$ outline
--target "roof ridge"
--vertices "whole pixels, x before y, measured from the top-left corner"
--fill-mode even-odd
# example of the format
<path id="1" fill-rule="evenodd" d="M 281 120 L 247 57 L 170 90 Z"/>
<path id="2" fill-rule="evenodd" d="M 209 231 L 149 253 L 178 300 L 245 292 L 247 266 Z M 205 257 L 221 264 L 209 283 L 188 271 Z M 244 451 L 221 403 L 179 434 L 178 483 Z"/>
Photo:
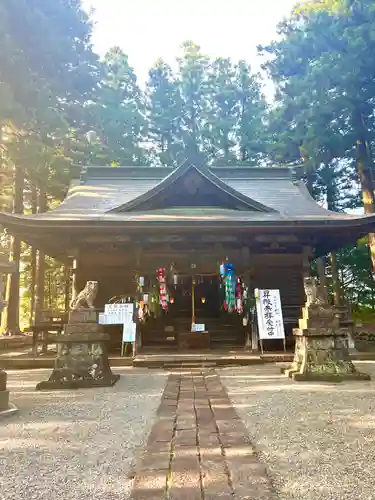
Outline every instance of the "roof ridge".
<path id="1" fill-rule="evenodd" d="M 196 165 L 185 163 L 172 171 L 155 186 L 141 195 L 119 206 L 108 211 L 108 213 L 114 212 L 125 211 L 133 209 L 141 204 L 150 200 L 165 188 L 167 188 L 177 180 L 190 169 L 194 169 L 201 175 L 214 184 L 219 189 L 246 205 L 261 212 L 277 212 L 277 211 L 259 202 L 248 197 L 230 186 L 217 176 L 206 166 L 202 168 Z"/>

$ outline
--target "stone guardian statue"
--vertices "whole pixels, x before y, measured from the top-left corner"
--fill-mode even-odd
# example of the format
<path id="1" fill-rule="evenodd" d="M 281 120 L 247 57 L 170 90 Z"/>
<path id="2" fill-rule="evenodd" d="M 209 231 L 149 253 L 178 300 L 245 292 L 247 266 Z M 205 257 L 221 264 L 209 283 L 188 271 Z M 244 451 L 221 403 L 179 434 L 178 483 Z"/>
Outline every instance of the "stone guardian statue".
<path id="1" fill-rule="evenodd" d="M 84 309 L 86 304 L 88 309 L 95 309 L 94 304 L 95 299 L 97 295 L 98 289 L 98 281 L 87 281 L 84 289 L 80 291 L 76 298 L 72 299 L 70 303 L 70 308 L 72 311 L 77 310 Z"/>

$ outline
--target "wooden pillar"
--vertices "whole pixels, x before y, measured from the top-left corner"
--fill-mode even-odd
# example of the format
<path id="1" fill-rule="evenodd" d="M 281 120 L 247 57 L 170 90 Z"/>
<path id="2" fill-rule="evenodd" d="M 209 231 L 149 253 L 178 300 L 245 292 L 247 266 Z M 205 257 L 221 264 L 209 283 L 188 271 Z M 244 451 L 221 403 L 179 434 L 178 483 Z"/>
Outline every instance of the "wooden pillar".
<path id="1" fill-rule="evenodd" d="M 45 284 L 44 282 L 45 278 L 44 267 L 44 260 L 45 258 L 44 253 L 39 250 L 37 252 L 36 268 L 37 267 L 36 283 L 35 298 L 34 313 L 35 311 L 35 323 L 40 322 L 41 318 L 41 312 L 44 308 L 45 289 L 44 288 Z"/>
<path id="2" fill-rule="evenodd" d="M 35 245 L 31 245 L 31 282 L 30 287 L 31 291 L 30 304 L 30 325 L 34 323 L 35 319 L 35 295 L 36 291 L 37 269 L 37 249 Z M 38 195 L 37 190 L 35 185 L 31 185 L 31 206 L 32 214 L 37 214 L 38 210 Z"/>
<path id="3" fill-rule="evenodd" d="M 75 299 L 77 295 L 77 273 L 78 265 L 77 258 L 73 258 L 72 267 L 72 273 L 71 292 L 71 300 L 75 300 Z"/>
<path id="4" fill-rule="evenodd" d="M 0 320 L 1 318 L 2 312 L 5 307 L 6 303 L 4 295 L 4 280 L 6 276 L 0 268 Z"/>
<path id="5" fill-rule="evenodd" d="M 327 287 L 327 280 L 326 275 L 325 262 L 323 257 L 319 257 L 321 258 L 316 259 L 317 270 L 320 283 L 321 287 L 326 289 Z"/>
<path id="6" fill-rule="evenodd" d="M 311 275 L 311 266 L 310 264 L 311 258 L 313 254 L 312 248 L 309 246 L 304 246 L 302 252 L 302 268 L 303 278 L 312 276 Z"/>
<path id="7" fill-rule="evenodd" d="M 137 354 L 138 350 L 142 347 L 142 337 L 140 329 L 138 325 L 137 324 L 136 331 L 136 338 L 134 343 L 133 344 L 133 359 Z M 136 249 L 136 256 L 135 254 L 136 266 L 137 272 L 140 273 L 141 272 L 142 248 L 143 247 L 137 246 Z M 142 297 L 137 295 L 143 295 L 138 293 L 138 282 L 134 285 L 136 286 L 135 295 L 136 299 L 140 300 Z"/>
<path id="8" fill-rule="evenodd" d="M 71 271 L 69 266 L 65 264 L 64 269 L 64 307 L 65 311 L 69 311 L 70 299 L 70 275 Z"/>
<path id="9" fill-rule="evenodd" d="M 254 321 L 248 321 L 248 324 L 246 326 L 246 331 L 245 350 L 250 350 L 254 352 L 258 352 L 258 342 L 257 327 Z M 253 288 L 251 284 L 250 262 L 251 260 L 250 251 L 250 247 L 242 247 L 241 251 L 242 261 L 243 266 L 245 270 L 244 275 L 245 284 L 248 289 L 249 296 L 253 294 Z"/>
<path id="10" fill-rule="evenodd" d="M 36 284 L 34 309 L 35 323 L 41 322 L 41 312 L 45 306 L 45 271 L 46 267 L 45 262 L 45 253 L 38 247 L 36 257 L 36 279 L 35 286 Z M 48 207 L 45 186 L 41 184 L 38 190 L 38 212 L 43 213 L 47 211 Z"/>

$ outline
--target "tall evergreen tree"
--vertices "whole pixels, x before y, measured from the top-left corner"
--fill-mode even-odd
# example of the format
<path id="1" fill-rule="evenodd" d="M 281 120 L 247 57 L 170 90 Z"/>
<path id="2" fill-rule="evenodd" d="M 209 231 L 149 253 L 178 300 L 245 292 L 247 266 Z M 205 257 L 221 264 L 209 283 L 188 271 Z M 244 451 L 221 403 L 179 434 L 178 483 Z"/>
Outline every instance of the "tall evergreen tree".
<path id="1" fill-rule="evenodd" d="M 208 72 L 207 93 L 207 117 L 204 132 L 204 139 L 205 147 L 209 161 L 215 164 L 231 164 L 236 163 L 236 144 L 235 129 L 238 118 L 238 95 L 235 77 L 235 69 L 230 59 L 226 59 L 218 58 L 212 62 Z"/>
<path id="2" fill-rule="evenodd" d="M 114 47 L 105 56 L 103 69 L 102 84 L 95 105 L 91 107 L 94 120 L 94 129 L 97 135 L 101 149 L 95 161 L 101 164 L 112 164 L 135 165 L 145 162 L 142 152 L 142 142 L 146 134 L 145 107 L 143 96 L 137 83 L 137 79 L 133 69 L 129 64 L 127 55 L 118 47 Z"/>
<path id="3" fill-rule="evenodd" d="M 309 2 L 299 7 L 291 18 L 280 25 L 280 40 L 264 49 L 273 58 L 265 65 L 278 87 L 279 100 L 294 101 L 294 108 L 300 107 L 292 120 L 294 129 L 306 129 L 302 132 L 303 140 L 308 136 L 309 123 L 316 120 L 319 114 L 327 117 L 324 121 L 329 136 L 334 129 L 335 147 L 339 137 L 341 150 L 338 154 L 343 158 L 350 156 L 354 159 L 361 186 L 363 204 L 365 213 L 370 214 L 375 212 L 373 185 L 372 147 L 374 141 L 373 118 L 373 97 L 375 92 L 373 67 L 368 64 L 368 54 L 373 52 L 375 48 L 373 29 L 375 22 L 375 13 L 371 3 L 366 0 L 348 1 L 327 1 L 321 2 Z M 372 257 L 373 269 L 375 269 L 375 236 L 370 234 L 369 243 Z M 324 134 L 320 132 L 318 137 L 324 139 Z"/>
<path id="4" fill-rule="evenodd" d="M 83 116 L 85 105 L 93 96 L 97 83 L 99 65 L 97 56 L 93 53 L 90 45 L 91 23 L 78 0 L 59 0 L 51 2 L 21 0 L 17 2 L 2 2 L 0 6 L 0 44 L 2 48 L 0 58 L 0 149 L 2 153 L 2 170 L 6 170 L 7 178 L 13 180 L 14 212 L 23 213 L 24 188 L 29 180 L 33 183 L 29 160 L 33 155 L 31 149 L 35 143 L 43 142 L 51 151 L 64 148 L 63 142 L 69 133 L 69 129 L 81 127 L 78 117 Z M 19 268 L 9 277 L 7 314 L 2 323 L 2 330 L 13 332 L 18 330 L 19 292 Z M 20 241 L 16 237 L 12 244 L 12 254 L 15 261 L 19 264 L 21 253 Z"/>
<path id="5" fill-rule="evenodd" d="M 250 66 L 244 61 L 240 61 L 236 67 L 236 81 L 238 97 L 238 119 L 236 131 L 240 156 L 240 163 L 245 164 L 256 164 L 263 156 L 265 152 L 264 133 L 266 104 L 262 95 L 260 82 L 258 76 L 252 74 Z"/>
<path id="6" fill-rule="evenodd" d="M 208 76 L 209 60 L 201 51 L 199 46 L 188 40 L 182 45 L 183 55 L 177 59 L 179 68 L 179 84 L 182 101 L 181 126 L 181 137 L 183 144 L 184 156 L 189 150 L 189 157 L 195 157 L 197 162 L 203 162 L 206 156 L 203 145 L 203 133 L 207 118 Z M 187 158 L 181 158 L 182 162 Z"/>
<path id="7" fill-rule="evenodd" d="M 149 72 L 149 77 L 146 88 L 147 104 L 147 115 L 149 124 L 148 131 L 148 136 L 152 143 L 154 153 L 161 164 L 170 165 L 175 163 L 178 152 L 181 148 L 180 140 L 181 138 L 181 125 L 182 103 L 179 87 L 170 67 L 160 58 Z"/>

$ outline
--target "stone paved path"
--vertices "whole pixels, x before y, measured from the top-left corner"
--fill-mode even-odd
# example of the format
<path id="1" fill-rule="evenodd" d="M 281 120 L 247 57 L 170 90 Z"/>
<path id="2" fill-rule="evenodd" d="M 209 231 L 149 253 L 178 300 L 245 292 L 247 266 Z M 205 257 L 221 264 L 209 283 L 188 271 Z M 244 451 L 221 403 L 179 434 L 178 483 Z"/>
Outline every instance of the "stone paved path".
<path id="1" fill-rule="evenodd" d="M 264 467 L 258 460 L 245 427 L 233 407 L 225 389 L 215 371 L 198 371 L 174 373 L 169 376 L 158 412 L 158 419 L 152 428 L 144 454 L 137 464 L 133 474 L 132 500 L 212 500 L 216 499 L 227 500 L 253 499 L 262 500 L 270 500 L 274 498 L 273 490 Z"/>

